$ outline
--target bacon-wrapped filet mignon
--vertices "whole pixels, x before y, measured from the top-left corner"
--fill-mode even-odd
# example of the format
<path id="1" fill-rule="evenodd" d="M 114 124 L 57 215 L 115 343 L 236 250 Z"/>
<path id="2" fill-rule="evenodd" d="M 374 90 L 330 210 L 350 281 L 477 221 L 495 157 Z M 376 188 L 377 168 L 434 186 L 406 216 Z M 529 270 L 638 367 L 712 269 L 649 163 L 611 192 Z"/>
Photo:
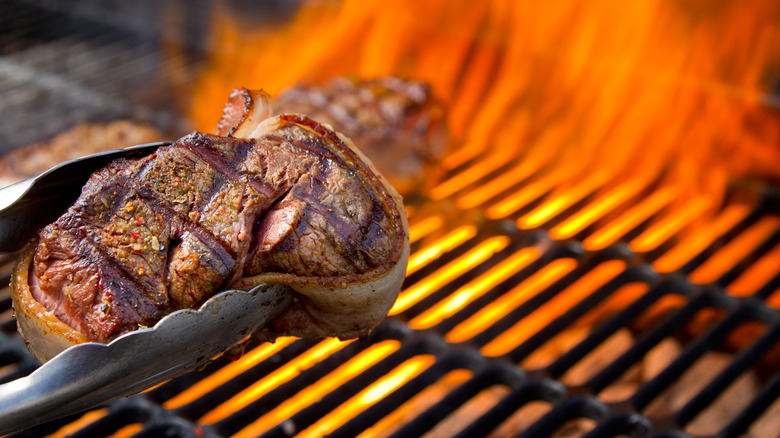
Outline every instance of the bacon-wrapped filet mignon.
<path id="1" fill-rule="evenodd" d="M 72 344 L 85 341 L 107 342 L 126 332 L 154 324 L 165 315 L 179 309 L 196 307 L 224 288 L 248 288 L 260 283 L 279 282 L 299 292 L 293 305 L 255 336 L 266 341 L 282 335 L 351 338 L 365 335 L 389 312 L 404 278 L 408 253 L 408 232 L 401 198 L 346 137 L 303 115 L 280 115 L 268 118 L 267 96 L 256 92 L 253 107 L 228 104 L 221 124 L 237 122 L 232 132 L 248 138 L 225 137 L 195 132 L 141 160 L 118 160 L 92 175 L 75 204 L 59 219 L 42 230 L 37 241 L 24 251 L 13 276 L 14 305 L 22 335 L 36 358 L 44 362 Z"/>

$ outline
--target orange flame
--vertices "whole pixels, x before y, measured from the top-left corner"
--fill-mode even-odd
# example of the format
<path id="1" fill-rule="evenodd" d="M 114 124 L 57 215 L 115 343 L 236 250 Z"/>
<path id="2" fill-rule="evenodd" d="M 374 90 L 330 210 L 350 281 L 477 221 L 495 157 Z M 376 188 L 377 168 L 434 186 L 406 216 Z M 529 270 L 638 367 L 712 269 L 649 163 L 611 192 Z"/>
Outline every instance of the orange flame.
<path id="1" fill-rule="evenodd" d="M 211 34 L 214 50 L 192 92 L 191 116 L 200 129 L 211 130 L 227 95 L 234 86 L 261 87 L 273 94 L 301 80 L 318 82 L 337 75 L 366 77 L 392 75 L 427 81 L 449 108 L 449 123 L 458 148 L 444 163 L 451 168 L 478 157 L 484 157 L 473 170 L 456 176 L 464 181 L 446 181 L 433 192 L 436 197 L 451 196 L 491 169 L 507 162 L 530 160 L 542 168 L 553 162 L 565 167 L 571 185 L 583 178 L 598 187 L 609 181 L 635 178 L 638 166 L 684 193 L 714 193 L 712 209 L 731 179 L 754 175 L 780 177 L 780 124 L 764 105 L 780 60 L 780 4 L 770 0 L 699 2 L 623 2 L 616 0 L 540 2 L 495 0 L 487 2 L 427 0 L 382 1 L 306 1 L 294 19 L 275 27 L 250 28 L 222 3 L 215 10 Z M 523 225 L 535 226 L 546 218 L 538 216 L 524 218 Z M 464 193 L 463 205 L 476 205 L 475 194 Z M 556 130 L 554 142 L 547 133 Z"/>
<path id="2" fill-rule="evenodd" d="M 773 0 L 738 0 L 665 2 L 608 0 L 539 2 L 524 0 L 456 1 L 434 0 L 309 0 L 290 21 L 270 27 L 248 27 L 225 2 L 217 4 L 210 32 L 213 50 L 192 90 L 187 90 L 191 118 L 200 130 L 211 131 L 220 115 L 222 104 L 233 87 L 263 88 L 273 96 L 299 81 L 321 82 L 335 76 L 371 77 L 390 75 L 429 82 L 437 97 L 446 104 L 453 147 L 441 164 L 447 175 L 427 193 L 433 201 L 449 200 L 459 209 L 479 209 L 490 219 L 514 218 L 520 229 L 549 227 L 552 239 L 580 238 L 587 250 L 600 250 L 624 238 L 636 253 L 655 251 L 683 229 L 696 229 L 653 264 L 661 272 L 676 270 L 748 214 L 746 206 L 722 206 L 728 186 L 739 179 L 758 178 L 780 181 L 780 114 L 768 92 L 780 76 L 780 2 Z M 506 353 L 624 270 L 625 262 L 609 261 L 597 267 L 540 309 L 482 348 L 488 357 Z M 447 333 L 449 342 L 465 342 L 579 266 L 577 260 L 565 258 L 551 262 Z M 507 236 L 487 238 L 405 288 L 390 314 L 401 313 L 511 244 Z M 432 327 L 539 257 L 534 249 L 521 250 L 452 293 L 448 298 L 409 322 L 415 329 Z M 411 241 L 421 247 L 411 254 L 409 273 L 417 273 L 477 235 L 477 227 L 468 224 L 448 229 L 442 216 L 414 217 L 410 209 Z M 433 358 L 425 356 L 410 360 L 315 424 L 305 434 L 318 435 L 336 427 L 432 364 Z M 346 344 L 325 340 L 297 360 L 205 415 L 199 422 L 212 424 Z M 777 271 L 779 246 L 763 258 L 759 267 L 738 278 L 729 290 L 737 295 L 751 294 Z M 731 247 L 742 255 L 779 226 L 777 218 L 761 221 Z M 725 254 L 698 267 L 693 278 L 704 283 L 720 276 L 734 264 L 734 256 Z M 297 405 L 309 403 L 321 393 L 288 404 L 243 432 L 250 434 L 267 429 Z M 238 364 L 205 384 L 196 387 L 168 404 L 183 404 L 241 370 Z M 397 348 L 389 343 L 370 356 L 357 358 L 341 378 Z M 645 291 L 643 283 L 621 291 L 607 302 L 613 309 Z M 663 298 L 649 310 L 647 319 L 680 305 L 685 299 L 676 295 Z M 773 295 L 772 304 L 780 308 L 779 291 Z M 256 358 L 272 352 L 258 349 Z M 563 214 L 581 204 L 574 214 Z"/>

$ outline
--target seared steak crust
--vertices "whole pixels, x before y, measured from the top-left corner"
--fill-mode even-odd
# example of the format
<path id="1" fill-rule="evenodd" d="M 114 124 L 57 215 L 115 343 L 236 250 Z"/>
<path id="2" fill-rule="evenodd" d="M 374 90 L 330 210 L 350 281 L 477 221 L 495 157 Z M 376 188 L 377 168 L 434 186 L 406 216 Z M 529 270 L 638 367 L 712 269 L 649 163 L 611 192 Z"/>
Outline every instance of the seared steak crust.
<path id="1" fill-rule="evenodd" d="M 282 115 L 264 121 L 265 134 L 255 139 L 233 139 L 195 132 L 139 161 L 117 161 L 92 176 L 78 201 L 64 215 L 41 232 L 31 270 L 31 290 L 37 301 L 56 313 L 57 317 L 95 341 L 105 342 L 125 332 L 150 325 L 174 310 L 197 306 L 219 290 L 240 283 L 242 279 L 271 272 L 318 279 L 319 283 L 334 286 L 362 276 L 379 275 L 401 260 L 405 235 L 401 208 L 365 162 L 334 131 L 304 116 Z"/>

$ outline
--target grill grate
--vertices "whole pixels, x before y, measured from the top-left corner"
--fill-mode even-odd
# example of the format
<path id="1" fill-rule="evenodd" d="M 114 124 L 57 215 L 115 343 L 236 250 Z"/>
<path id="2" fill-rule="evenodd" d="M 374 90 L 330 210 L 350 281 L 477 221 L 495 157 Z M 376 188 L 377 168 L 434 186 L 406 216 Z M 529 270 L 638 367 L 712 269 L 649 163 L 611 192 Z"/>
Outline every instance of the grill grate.
<path id="1" fill-rule="evenodd" d="M 219 436 L 251 436 L 263 430 L 269 436 L 284 436 L 319 427 L 335 436 L 354 436 L 373 427 L 390 429 L 393 436 L 416 436 L 435 431 L 439 424 L 450 424 L 452 411 L 467 418 L 456 429 L 461 436 L 482 435 L 503 427 L 527 407 L 545 406 L 546 410 L 521 436 L 566 435 L 560 429 L 564 422 L 588 436 L 677 436 L 733 384 L 746 374 L 755 379 L 756 392 L 720 430 L 727 437 L 745 433 L 780 398 L 780 378 L 776 373 L 777 361 L 766 356 L 777 347 L 780 313 L 762 300 L 777 290 L 780 275 L 776 274 L 750 297 L 736 297 L 724 288 L 778 246 L 777 231 L 758 245 L 745 263 L 708 285 L 695 285 L 681 272 L 660 275 L 643 257 L 619 245 L 597 252 L 584 251 L 579 241 L 553 242 L 540 233 L 513 229 L 502 221 L 484 221 L 474 235 L 409 276 L 401 297 L 493 238 L 505 238 L 505 246 L 475 263 L 381 325 L 365 340 L 342 343 L 330 340 L 287 340 L 278 344 L 253 346 L 238 363 L 221 358 L 201 372 L 191 373 L 146 392 L 108 406 L 105 410 L 42 425 L 27 432 L 29 436 L 55 432 L 68 424 L 99 415 L 76 436 L 99 436 L 125 428 L 138 427 L 142 437 L 164 430 L 176 436 L 208 435 Z M 711 354 L 728 356 L 728 364 L 670 410 L 650 408 L 706 356 Z M 540 278 L 557 267 L 561 272 L 540 283 L 535 294 L 491 322 L 463 341 L 447 342 L 448 335 L 502 297 L 513 297 L 521 289 L 534 294 L 534 286 L 523 282 Z M 624 398 L 604 397 L 609 388 L 626 383 L 631 372 L 659 347 L 677 341 L 681 348 L 657 374 L 635 382 Z M 435 324 L 420 322 L 426 311 L 484 281 L 496 269 L 507 271 L 479 297 Z M 630 333 L 631 341 L 584 375 L 570 376 L 580 364 L 619 334 Z M 587 323 L 590 316 L 599 322 L 559 354 L 545 352 L 545 344 Z M 28 372 L 32 366 L 17 340 L 6 334 L 5 362 L 18 363 L 19 371 L 6 379 Z M 491 351 L 490 344 L 516 326 L 519 321 L 537 328 L 514 346 L 503 344 Z M 540 323 L 532 322 L 550 302 L 584 288 L 564 310 Z M 753 323 L 762 329 L 737 348 L 729 345 L 729 338 Z M 420 254 L 437 242 L 436 233 L 416 239 L 411 254 Z M 538 253 L 535 259 L 506 267 L 513 254 Z M 750 222 L 776 216 L 776 212 L 758 208 Z M 729 230 L 728 242 L 737 239 L 751 228 L 745 224 L 739 233 Z M 480 415 L 471 415 L 473 400 L 482 400 Z M 630 296 L 626 303 L 610 305 L 610 300 Z M 387 423 L 389 417 L 402 425 L 397 429 Z M 580 282 L 590 277 L 591 286 L 585 289 Z M 698 320 L 704 320 L 704 326 L 691 327 Z M 591 315 L 595 309 L 608 316 Z"/>
<path id="2" fill-rule="evenodd" d="M 41 140 L 48 139 L 80 122 L 103 122 L 126 117 L 152 124 L 164 132 L 173 133 L 188 132 L 189 123 L 177 116 L 170 75 L 162 56 L 159 38 L 37 7 L 33 4 L 13 1 L 0 4 L 0 14 L 8 20 L 3 26 L 2 45 L 3 55 L 0 59 L 0 95 L 4 96 L 0 104 L 0 132 L 6 134 L 0 142 L 0 152 Z"/>
<path id="3" fill-rule="evenodd" d="M 643 176 L 617 182 L 606 176 L 533 165 L 534 157 L 512 156 L 502 160 L 468 153 L 447 157 L 448 174 L 431 191 L 429 200 L 409 207 L 412 246 L 409 273 L 392 315 L 365 339 L 353 341 L 281 339 L 274 344 L 251 345 L 237 362 L 220 357 L 207 367 L 104 407 L 34 427 L 13 436 L 292 436 L 523 436 L 645 437 L 768 436 L 776 433 L 780 401 L 780 216 L 777 187 L 734 186 L 718 207 L 668 191 L 661 179 Z M 3 150 L 48 137 L 78 121 L 127 117 L 150 122 L 169 133 L 183 132 L 187 125 L 174 105 L 171 75 L 195 75 L 198 61 L 180 60 L 183 73 L 167 70 L 157 33 L 139 32 L 131 25 L 100 24 L 87 15 L 74 16 L 28 3 L 0 3 L 3 55 L 0 59 L 0 128 Z M 30 373 L 35 366 L 15 332 L 8 287 L 0 290 L 0 380 L 5 382 Z M 12 258 L 1 260 L 2 284 L 8 285 Z"/>

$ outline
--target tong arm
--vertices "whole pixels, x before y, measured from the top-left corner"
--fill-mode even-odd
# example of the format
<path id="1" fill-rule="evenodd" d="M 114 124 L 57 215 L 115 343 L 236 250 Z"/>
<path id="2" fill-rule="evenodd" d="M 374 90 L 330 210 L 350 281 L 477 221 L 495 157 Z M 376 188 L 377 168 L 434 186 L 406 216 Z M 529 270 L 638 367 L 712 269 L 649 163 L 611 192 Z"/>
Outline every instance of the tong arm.
<path id="1" fill-rule="evenodd" d="M 93 172 L 117 158 L 138 158 L 151 154 L 161 146 L 169 145 L 171 142 L 158 142 L 98 153 L 64 162 L 37 176 L 0 189 L 0 253 L 5 252 L 10 253 L 22 249 L 40 228 L 56 219 L 77 199 L 83 186 Z"/>
<path id="2" fill-rule="evenodd" d="M 107 344 L 91 343 L 80 344 L 67 349 L 26 377 L 0 385 L 0 434 L 6 434 L 97 406 L 109 401 L 136 393 L 203 365 L 229 348 L 245 340 L 247 336 L 279 315 L 293 300 L 290 288 L 277 284 L 263 284 L 247 292 L 236 290 L 225 291 L 213 297 L 198 310 L 184 309 L 168 315 L 153 327 L 128 333 Z"/>

